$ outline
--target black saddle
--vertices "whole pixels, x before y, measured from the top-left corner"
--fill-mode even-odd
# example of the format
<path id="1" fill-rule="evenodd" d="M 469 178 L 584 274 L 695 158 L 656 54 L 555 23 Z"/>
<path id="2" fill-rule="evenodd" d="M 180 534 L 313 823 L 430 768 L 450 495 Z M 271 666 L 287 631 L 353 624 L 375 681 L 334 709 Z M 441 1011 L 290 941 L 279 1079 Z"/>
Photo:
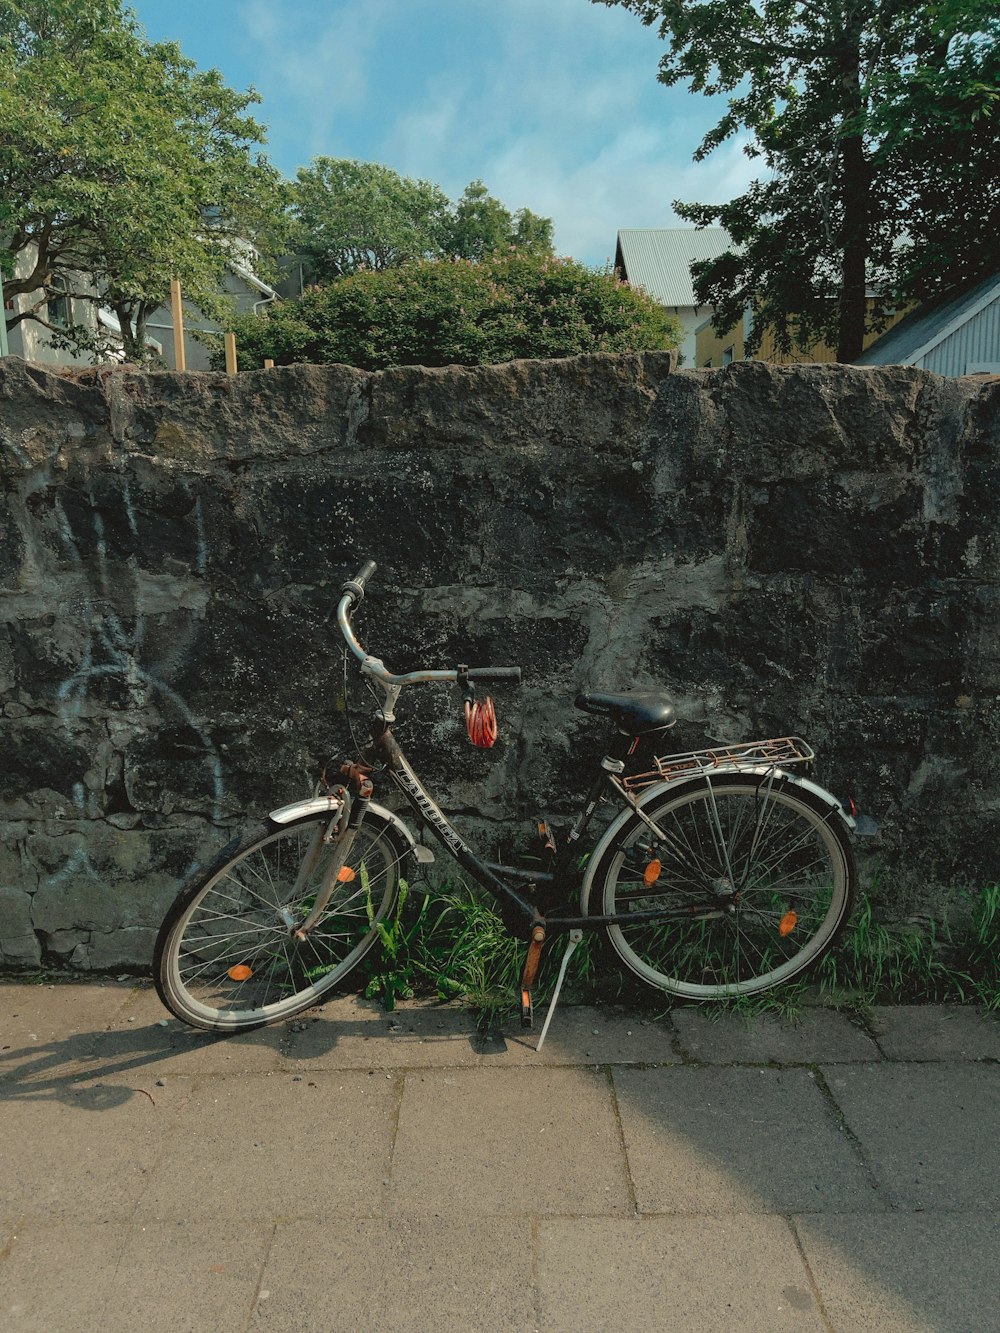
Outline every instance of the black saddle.
<path id="1" fill-rule="evenodd" d="M 674 705 L 670 697 L 662 691 L 643 691 L 617 694 L 601 693 L 580 693 L 575 700 L 575 706 L 585 712 L 613 720 L 619 730 L 630 736 L 635 736 L 672 726 L 676 721 Z"/>

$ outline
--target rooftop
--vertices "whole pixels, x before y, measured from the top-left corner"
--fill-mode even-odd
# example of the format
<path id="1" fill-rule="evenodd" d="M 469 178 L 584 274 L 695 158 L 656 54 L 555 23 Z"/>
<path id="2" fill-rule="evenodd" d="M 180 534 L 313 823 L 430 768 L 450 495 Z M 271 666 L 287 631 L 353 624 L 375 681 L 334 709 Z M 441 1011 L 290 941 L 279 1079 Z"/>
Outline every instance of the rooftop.
<path id="1" fill-rule="evenodd" d="M 857 358 L 856 365 L 875 365 L 912 364 L 1000 295 L 1000 274 L 994 274 L 976 285 L 961 292 L 918 307 L 871 345 Z"/>
<path id="2" fill-rule="evenodd" d="M 724 228 L 710 227 L 701 229 L 686 228 L 666 229 L 627 229 L 618 231 L 616 267 L 621 269 L 631 285 L 641 287 L 659 303 L 669 306 L 696 306 L 690 271 L 691 262 L 717 258 L 733 244 Z"/>

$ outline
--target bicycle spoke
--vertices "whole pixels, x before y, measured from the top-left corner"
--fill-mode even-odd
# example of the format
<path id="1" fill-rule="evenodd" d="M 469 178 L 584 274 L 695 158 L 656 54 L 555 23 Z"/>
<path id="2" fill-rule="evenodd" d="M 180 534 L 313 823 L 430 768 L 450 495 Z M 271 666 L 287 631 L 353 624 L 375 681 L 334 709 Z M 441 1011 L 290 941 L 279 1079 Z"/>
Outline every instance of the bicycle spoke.
<path id="1" fill-rule="evenodd" d="M 599 898 L 604 912 L 623 918 L 609 927 L 609 938 L 625 962 L 644 979 L 673 992 L 698 998 L 755 992 L 799 972 L 828 946 L 849 901 L 849 873 L 842 835 L 832 830 L 828 816 L 774 779 L 766 782 L 742 776 L 722 776 L 661 797 L 659 806 L 648 809 L 658 835 L 635 819 L 601 871 Z M 663 863 L 652 886 L 644 881 L 645 866 L 658 858 Z M 662 920 L 629 922 L 631 914 L 663 909 Z"/>
<path id="2" fill-rule="evenodd" d="M 398 870 L 404 853 L 385 819 L 375 816 L 358 831 L 346 864 L 351 873 L 340 877 L 317 925 L 302 941 L 292 937 L 295 926 L 311 912 L 330 865 L 328 849 L 315 856 L 317 835 L 330 823 L 327 812 L 294 826 L 268 830 L 217 871 L 210 872 L 172 928 L 171 941 L 160 962 L 157 983 L 170 1008 L 198 1026 L 223 1029 L 255 1026 L 303 1009 L 349 971 L 378 937 L 374 923 L 391 911 L 399 885 Z"/>

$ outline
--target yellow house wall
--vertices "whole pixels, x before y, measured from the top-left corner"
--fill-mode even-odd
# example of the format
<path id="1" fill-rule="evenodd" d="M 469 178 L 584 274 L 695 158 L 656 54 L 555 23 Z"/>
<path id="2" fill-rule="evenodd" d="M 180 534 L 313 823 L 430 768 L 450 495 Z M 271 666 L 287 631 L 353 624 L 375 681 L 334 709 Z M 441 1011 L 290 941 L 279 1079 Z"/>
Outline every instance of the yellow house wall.
<path id="1" fill-rule="evenodd" d="M 723 365 L 722 352 L 732 344 L 734 351 L 734 360 L 744 360 L 744 324 L 742 320 L 735 328 L 723 336 L 716 334 L 709 321 L 700 326 L 696 335 L 696 363 L 698 367 L 719 367 Z M 775 364 L 820 363 L 837 361 L 835 349 L 823 343 L 815 343 L 804 349 L 797 349 L 791 353 L 778 352 L 775 347 L 773 334 L 767 329 L 753 358 Z M 863 345 L 865 349 L 901 320 L 909 310 L 900 310 L 890 317 L 880 331 L 866 333 Z"/>
<path id="2" fill-rule="evenodd" d="M 722 356 L 725 349 L 733 346 L 733 360 L 745 360 L 744 335 L 743 320 L 738 326 L 723 336 L 716 333 L 709 320 L 696 330 L 696 348 L 695 363 L 696 367 L 721 366 L 723 362 Z"/>

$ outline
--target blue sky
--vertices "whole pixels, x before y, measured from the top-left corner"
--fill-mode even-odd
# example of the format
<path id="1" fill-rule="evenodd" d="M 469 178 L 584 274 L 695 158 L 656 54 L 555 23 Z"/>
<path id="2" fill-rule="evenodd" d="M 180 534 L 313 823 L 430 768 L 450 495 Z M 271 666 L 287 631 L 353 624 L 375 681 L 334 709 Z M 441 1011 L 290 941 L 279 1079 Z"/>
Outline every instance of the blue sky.
<path id="1" fill-rule="evenodd" d="M 554 219 L 556 250 L 595 265 L 612 260 L 618 228 L 678 225 L 670 201 L 724 202 L 744 189 L 754 172 L 737 143 L 726 144 L 701 165 L 691 161 L 703 133 L 718 119 L 720 105 L 680 88 L 667 89 L 655 79 L 663 44 L 629 12 L 579 0 L 129 0 L 150 39 L 173 39 L 200 67 L 217 67 L 234 88 L 254 86 L 264 99 L 256 114 L 269 126 L 268 156 L 287 177 L 317 154 L 382 162 L 405 175 L 435 181 L 454 199 L 477 177 L 512 210 L 523 206 Z"/>

